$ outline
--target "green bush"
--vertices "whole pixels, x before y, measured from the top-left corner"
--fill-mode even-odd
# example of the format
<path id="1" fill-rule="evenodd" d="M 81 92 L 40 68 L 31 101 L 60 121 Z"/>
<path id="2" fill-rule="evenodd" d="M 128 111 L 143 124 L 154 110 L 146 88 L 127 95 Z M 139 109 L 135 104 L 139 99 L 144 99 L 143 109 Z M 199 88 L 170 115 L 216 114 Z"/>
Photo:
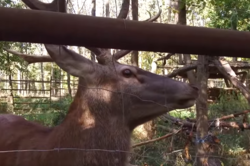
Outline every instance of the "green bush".
<path id="1" fill-rule="evenodd" d="M 15 108 L 19 110 L 15 112 L 18 114 L 24 117 L 28 120 L 33 121 L 35 121 L 47 126 L 54 126 L 60 124 L 66 115 L 67 112 L 72 101 L 72 99 L 70 96 L 66 96 L 56 101 L 51 101 L 47 99 L 40 99 L 36 100 L 28 99 L 18 98 L 16 102 L 24 103 L 27 102 L 27 103 L 32 102 L 32 104 L 25 105 L 21 105 L 21 104 L 15 107 Z"/>

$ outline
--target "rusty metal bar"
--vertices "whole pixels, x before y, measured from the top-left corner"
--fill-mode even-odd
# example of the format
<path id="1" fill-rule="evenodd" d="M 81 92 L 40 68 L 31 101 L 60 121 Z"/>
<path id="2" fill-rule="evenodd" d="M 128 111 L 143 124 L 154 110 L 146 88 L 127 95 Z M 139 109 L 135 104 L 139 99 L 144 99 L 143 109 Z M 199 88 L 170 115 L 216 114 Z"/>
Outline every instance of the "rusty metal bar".
<path id="1" fill-rule="evenodd" d="M 141 22 L 127 20 L 77 15 L 44 11 L 40 11 L 23 9 L 14 9 L 0 7 L 0 22 L 2 23 L 0 27 L 0 41 L 30 42 L 35 43 L 42 43 L 68 45 L 109 48 L 125 49 L 147 51 L 197 54 L 223 56 L 246 57 L 250 57 L 250 33 L 237 31 L 185 26 L 179 25 L 172 25 L 155 23 Z"/>

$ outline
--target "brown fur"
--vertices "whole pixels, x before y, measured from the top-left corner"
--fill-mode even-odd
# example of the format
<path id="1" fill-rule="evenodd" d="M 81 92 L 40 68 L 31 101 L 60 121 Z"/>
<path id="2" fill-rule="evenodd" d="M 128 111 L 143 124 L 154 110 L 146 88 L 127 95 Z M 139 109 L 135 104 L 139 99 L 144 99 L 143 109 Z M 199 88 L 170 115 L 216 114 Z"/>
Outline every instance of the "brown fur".
<path id="1" fill-rule="evenodd" d="M 115 117 L 110 116 L 109 120 L 107 120 L 107 116 L 105 111 L 100 108 L 110 107 L 104 103 L 100 104 L 102 101 L 99 100 L 99 104 L 92 99 L 88 100 L 82 100 L 84 96 L 79 92 L 76 97 L 70 108 L 70 111 L 68 115 L 61 125 L 53 128 L 48 128 L 32 122 L 29 122 L 19 116 L 11 115 L 0 115 L 0 130 L 2 131 L 2 135 L 0 138 L 0 151 L 11 150 L 51 150 L 55 148 L 74 148 L 76 149 L 61 150 L 57 150 L 49 152 L 44 151 L 34 152 L 4 153 L 0 153 L 0 165 L 3 166 L 69 166 L 98 166 L 103 165 L 122 166 L 126 161 L 126 157 L 130 147 L 130 134 L 131 132 L 127 126 L 123 124 L 123 122 Z M 88 106 L 93 105 L 92 109 L 99 109 L 100 114 L 93 115 L 86 113 L 90 110 Z M 92 102 L 94 103 L 85 104 L 88 102 Z M 92 118 L 95 120 L 87 120 Z M 83 123 L 87 121 L 90 123 Z M 93 111 L 94 114 L 97 113 Z"/>
<path id="2" fill-rule="evenodd" d="M 130 136 L 132 131 L 136 126 L 175 108 L 182 108 L 191 106 L 197 96 L 197 89 L 192 87 L 187 84 L 176 81 L 144 71 L 136 67 L 128 66 L 125 68 L 130 68 L 136 75 L 136 77 L 128 78 L 122 78 L 122 71 L 124 66 L 117 63 L 116 70 L 116 74 L 113 67 L 97 66 L 94 68 L 99 71 L 95 76 L 99 78 L 94 81 L 87 81 L 83 78 L 80 78 L 78 91 L 65 119 L 60 125 L 52 128 L 45 127 L 35 123 L 27 121 L 21 117 L 13 115 L 0 115 L 0 129 L 1 133 L 0 140 L 0 151 L 21 150 L 32 150 L 30 151 L 22 152 L 0 153 L 0 166 L 99 166 L 125 166 L 130 148 Z M 118 93 L 121 87 L 126 94 Z M 137 96 L 150 101 L 144 101 L 133 96 Z M 33 150 L 42 150 L 40 151 L 31 151 Z M 185 98 L 185 102 L 181 101 Z M 109 72 L 109 77 L 106 76 Z M 165 108 L 164 104 L 167 104 Z"/>

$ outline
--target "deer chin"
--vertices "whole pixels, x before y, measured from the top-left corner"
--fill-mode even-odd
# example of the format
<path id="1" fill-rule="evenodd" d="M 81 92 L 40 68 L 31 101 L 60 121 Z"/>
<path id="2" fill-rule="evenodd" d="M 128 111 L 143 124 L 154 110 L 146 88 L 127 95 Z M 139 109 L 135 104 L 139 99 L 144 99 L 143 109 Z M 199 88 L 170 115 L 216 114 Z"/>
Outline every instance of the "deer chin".
<path id="1" fill-rule="evenodd" d="M 181 104 L 179 109 L 184 109 L 190 107 L 191 107 L 195 104 L 196 100 L 197 99 L 194 99 L 187 101 L 183 103 L 182 102 L 182 106 Z"/>
<path id="2" fill-rule="evenodd" d="M 190 107 L 192 107 L 195 103 L 197 98 L 196 97 L 192 98 L 188 97 L 190 98 L 186 98 L 180 99 L 178 100 L 175 105 L 176 109 L 184 109 Z"/>

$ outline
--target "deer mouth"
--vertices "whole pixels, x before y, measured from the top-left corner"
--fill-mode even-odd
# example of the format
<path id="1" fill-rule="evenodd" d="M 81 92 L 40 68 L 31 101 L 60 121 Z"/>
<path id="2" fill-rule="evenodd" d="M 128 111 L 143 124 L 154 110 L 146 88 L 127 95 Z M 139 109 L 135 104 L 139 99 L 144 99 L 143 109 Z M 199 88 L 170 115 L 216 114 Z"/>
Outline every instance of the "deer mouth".
<path id="1" fill-rule="evenodd" d="M 195 104 L 196 98 L 191 99 L 189 98 L 187 99 L 181 99 L 177 102 L 179 106 L 185 108 L 193 106 Z"/>
<path id="2" fill-rule="evenodd" d="M 180 108 L 181 109 L 190 107 L 194 105 L 198 96 L 198 92 L 197 94 L 188 96 L 182 97 L 177 100 L 177 104 Z"/>

